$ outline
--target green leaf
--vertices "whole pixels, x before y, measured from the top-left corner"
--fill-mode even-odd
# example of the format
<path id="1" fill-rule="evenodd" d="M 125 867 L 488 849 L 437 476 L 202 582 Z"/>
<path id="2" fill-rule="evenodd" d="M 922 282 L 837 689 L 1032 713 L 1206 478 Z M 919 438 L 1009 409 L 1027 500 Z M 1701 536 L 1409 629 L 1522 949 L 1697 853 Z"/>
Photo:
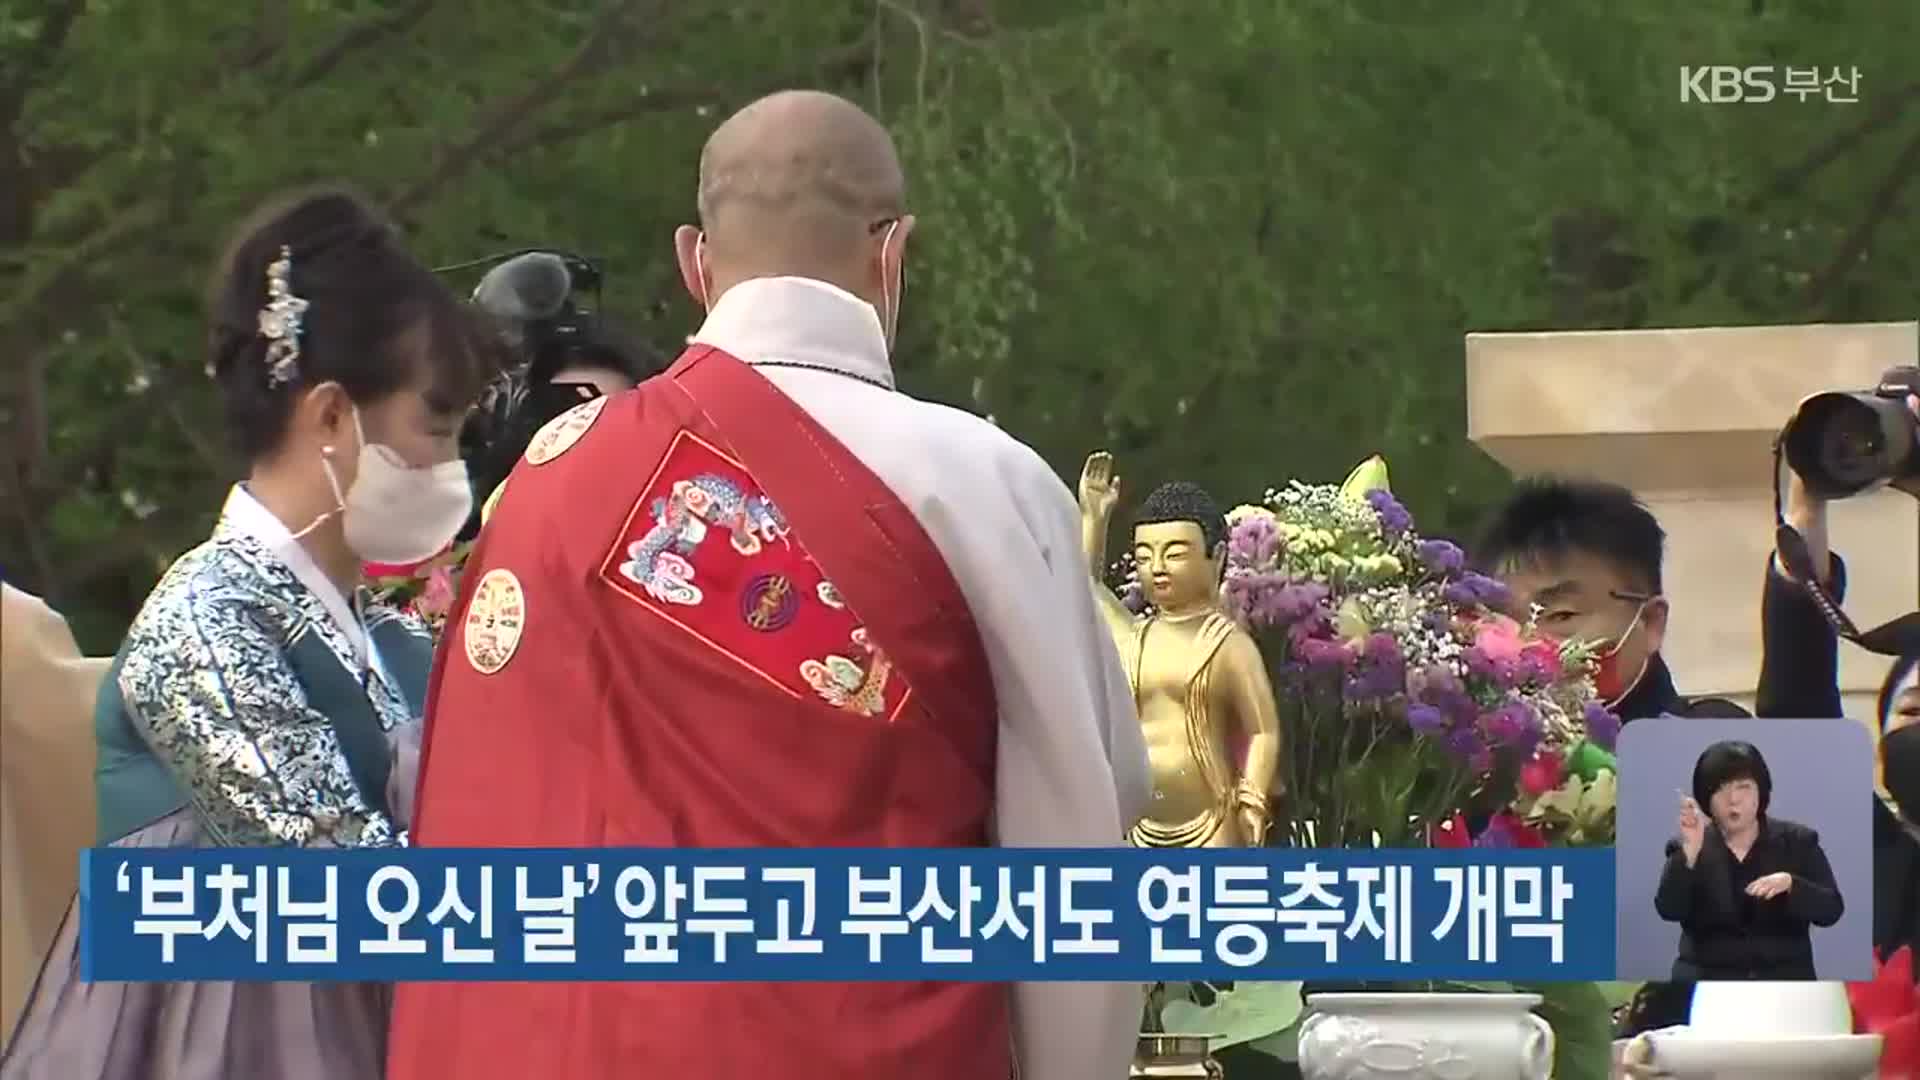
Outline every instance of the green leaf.
<path id="1" fill-rule="evenodd" d="M 1644 984 L 1640 982 L 1602 982 L 1595 984 L 1606 999 L 1610 1007 L 1616 1009 L 1630 1003 Z"/>
<path id="2" fill-rule="evenodd" d="M 1300 982 L 1237 982 L 1232 990 L 1217 990 L 1212 1005 L 1202 1006 L 1191 1000 L 1177 997 L 1170 991 L 1162 1010 L 1162 1025 L 1168 1033 L 1214 1034 L 1212 1049 L 1217 1050 L 1236 1045 L 1260 1041 L 1292 1028 L 1300 1017 L 1303 1007 Z"/>
<path id="3" fill-rule="evenodd" d="M 1613 1036 L 1612 1013 L 1613 1006 L 1601 983 L 1524 983 L 1515 985 L 1519 991 L 1541 995 L 1543 1002 L 1535 1010 L 1553 1026 L 1556 1042 L 1554 1080 L 1608 1080 Z"/>
<path id="4" fill-rule="evenodd" d="M 1288 1025 L 1283 1029 L 1261 1038 L 1254 1040 L 1247 1044 L 1248 1048 L 1273 1057 L 1286 1062 L 1294 1062 L 1298 1061 L 1299 1033 L 1301 1018 Z"/>

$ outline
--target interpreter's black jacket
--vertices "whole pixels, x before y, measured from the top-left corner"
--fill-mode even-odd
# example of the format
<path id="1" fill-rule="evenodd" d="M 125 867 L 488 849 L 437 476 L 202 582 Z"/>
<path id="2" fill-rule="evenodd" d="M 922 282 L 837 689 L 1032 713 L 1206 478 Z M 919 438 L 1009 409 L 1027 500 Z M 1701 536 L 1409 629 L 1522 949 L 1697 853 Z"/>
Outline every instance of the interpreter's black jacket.
<path id="1" fill-rule="evenodd" d="M 1762 818 L 1759 832 L 1745 858 L 1736 858 L 1717 829 L 1709 826 L 1695 864 L 1689 868 L 1677 838 L 1667 844 L 1667 859 L 1653 903 L 1661 918 L 1681 924 L 1682 932 L 1673 980 L 1811 980 L 1816 978 L 1810 927 L 1833 927 L 1844 913 L 1844 903 L 1828 860 L 1813 829 L 1784 819 Z M 1788 873 L 1793 881 L 1786 894 L 1762 899 L 1746 894 L 1749 884 L 1775 873 Z"/>

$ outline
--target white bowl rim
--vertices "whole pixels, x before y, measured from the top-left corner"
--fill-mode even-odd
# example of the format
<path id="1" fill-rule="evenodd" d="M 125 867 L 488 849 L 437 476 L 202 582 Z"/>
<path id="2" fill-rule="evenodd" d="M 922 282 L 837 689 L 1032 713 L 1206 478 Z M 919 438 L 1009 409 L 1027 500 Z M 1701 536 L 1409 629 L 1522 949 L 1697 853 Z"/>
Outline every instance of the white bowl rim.
<path id="1" fill-rule="evenodd" d="M 1853 1033 L 1833 1035 L 1763 1035 L 1751 1036 L 1722 1034 L 1677 1027 L 1646 1032 L 1645 1037 L 1651 1042 L 1679 1042 L 1712 1045 L 1758 1046 L 1796 1044 L 1826 1044 L 1883 1042 L 1883 1035 L 1870 1033 Z"/>
<path id="2" fill-rule="evenodd" d="M 1545 1001 L 1541 995 L 1532 993 L 1457 991 L 1453 992 L 1330 992 L 1309 994 L 1305 1000 L 1310 1009 L 1318 1002 L 1330 1006 L 1356 1007 L 1365 1009 L 1413 1005 L 1463 1009 L 1474 1006 L 1495 1006 L 1531 1009 Z"/>

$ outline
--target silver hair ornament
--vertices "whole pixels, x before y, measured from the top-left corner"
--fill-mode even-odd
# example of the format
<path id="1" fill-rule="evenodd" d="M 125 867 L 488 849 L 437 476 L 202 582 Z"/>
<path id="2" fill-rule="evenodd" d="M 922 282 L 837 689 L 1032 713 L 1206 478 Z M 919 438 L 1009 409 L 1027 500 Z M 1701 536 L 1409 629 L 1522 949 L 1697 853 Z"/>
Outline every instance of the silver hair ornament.
<path id="1" fill-rule="evenodd" d="M 277 387 L 297 377 L 303 316 L 309 303 L 292 292 L 289 280 L 292 264 L 290 249 L 282 245 L 278 258 L 267 267 L 267 302 L 259 314 L 258 323 L 259 332 L 268 342 L 265 359 L 267 365 L 269 386 Z"/>

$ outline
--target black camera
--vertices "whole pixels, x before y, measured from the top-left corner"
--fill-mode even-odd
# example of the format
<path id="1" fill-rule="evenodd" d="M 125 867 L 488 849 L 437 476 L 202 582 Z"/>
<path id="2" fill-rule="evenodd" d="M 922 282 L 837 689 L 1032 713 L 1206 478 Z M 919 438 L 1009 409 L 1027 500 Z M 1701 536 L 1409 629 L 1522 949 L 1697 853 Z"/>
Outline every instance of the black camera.
<path id="1" fill-rule="evenodd" d="M 1920 395 L 1920 367 L 1906 366 L 1889 369 L 1874 389 L 1864 392 L 1825 392 L 1805 399 L 1782 433 L 1782 449 L 1788 463 L 1800 477 L 1812 495 L 1831 500 L 1853 496 L 1896 481 L 1920 477 L 1920 423 L 1906 402 L 1911 395 Z"/>

